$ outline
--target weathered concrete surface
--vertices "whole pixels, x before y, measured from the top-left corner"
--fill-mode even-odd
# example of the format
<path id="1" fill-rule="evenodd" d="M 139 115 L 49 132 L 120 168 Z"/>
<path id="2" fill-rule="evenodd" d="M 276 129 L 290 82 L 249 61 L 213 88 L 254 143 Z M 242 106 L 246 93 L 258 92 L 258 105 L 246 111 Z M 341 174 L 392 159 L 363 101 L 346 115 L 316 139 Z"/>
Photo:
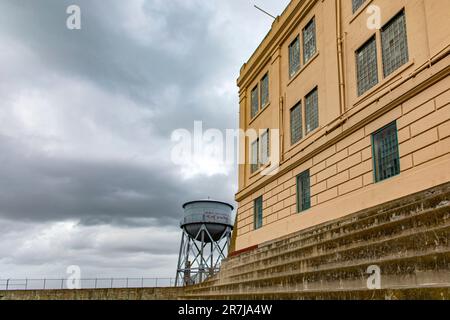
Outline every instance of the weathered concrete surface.
<path id="1" fill-rule="evenodd" d="M 256 249 L 229 258 L 223 262 L 220 273 L 212 279 L 199 285 L 187 288 L 185 298 L 200 299 L 354 299 L 450 299 L 450 184 L 447 184 L 333 221 L 260 245 Z M 381 268 L 381 290 L 372 291 L 367 288 L 367 268 L 373 264 Z"/>
<path id="2" fill-rule="evenodd" d="M 176 300 L 179 296 L 183 295 L 183 288 L 133 288 L 111 289 L 91 289 L 69 290 L 29 290 L 7 291 L 0 291 L 0 300 Z"/>

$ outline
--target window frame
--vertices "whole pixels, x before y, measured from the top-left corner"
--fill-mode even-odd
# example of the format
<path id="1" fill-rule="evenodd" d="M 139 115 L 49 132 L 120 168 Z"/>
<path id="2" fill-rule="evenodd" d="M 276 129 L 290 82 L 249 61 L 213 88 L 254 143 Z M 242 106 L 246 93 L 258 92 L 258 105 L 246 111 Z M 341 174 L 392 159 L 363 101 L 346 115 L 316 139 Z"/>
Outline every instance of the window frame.
<path id="1" fill-rule="evenodd" d="M 380 83 L 379 69 L 378 54 L 378 50 L 377 39 L 376 34 L 374 34 L 360 46 L 358 48 L 355 52 L 356 75 L 356 84 L 357 98 L 362 96 L 373 88 Z M 359 55 L 361 50 L 373 43 L 374 47 L 375 67 L 376 82 L 372 83 L 367 87 L 363 88 L 360 87 L 360 71 Z"/>
<path id="2" fill-rule="evenodd" d="M 257 172 L 259 170 L 260 166 L 260 162 L 259 157 L 260 157 L 259 152 L 259 138 L 258 136 L 251 144 L 251 152 L 250 169 L 250 173 L 253 174 Z M 253 149 L 256 144 L 256 154 L 255 152 L 254 154 L 254 149 Z M 254 158 L 255 153 L 256 155 L 256 159 L 255 160 Z"/>
<path id="3" fill-rule="evenodd" d="M 289 112 L 290 120 L 290 139 L 291 145 L 294 145 L 301 141 L 304 137 L 303 112 L 303 104 L 301 99 L 300 101 L 295 104 L 292 108 L 291 107 Z M 292 114 L 294 109 L 297 109 L 295 108 L 299 108 L 299 121 L 300 125 L 299 132 L 299 136 L 298 140 L 294 141 L 293 138 L 294 137 L 293 132 L 293 121 Z"/>
<path id="4" fill-rule="evenodd" d="M 398 132 L 397 121 L 395 120 L 372 133 L 371 136 L 372 159 L 373 167 L 373 171 L 374 183 L 378 183 L 395 177 L 401 174 L 400 153 L 399 147 Z M 394 135 L 395 139 L 396 145 L 395 159 L 397 160 L 397 168 L 396 168 L 398 172 L 394 174 L 387 177 L 381 177 L 381 175 L 378 171 L 378 165 L 377 165 L 380 160 L 376 152 L 376 143 L 375 139 L 378 134 L 380 134 L 385 130 L 391 129 L 391 127 L 394 127 L 395 131 Z"/>
<path id="5" fill-rule="evenodd" d="M 305 126 L 305 136 L 306 136 L 318 128 L 319 128 L 320 124 L 319 109 L 319 97 L 318 86 L 317 86 L 309 92 L 305 97 L 305 120 L 304 118 Z M 315 125 L 317 125 L 309 130 L 308 129 L 308 107 L 307 102 L 309 97 L 313 95 L 314 93 L 316 97 L 315 101 L 317 102 L 315 106 L 316 111 L 314 114 L 318 115 L 317 116 L 315 120 L 316 121 Z"/>
<path id="6" fill-rule="evenodd" d="M 311 192 L 310 171 L 309 169 L 305 171 L 296 176 L 296 190 L 297 196 L 296 194 L 297 208 L 297 213 L 300 213 L 309 210 L 311 207 Z M 304 187 L 303 183 L 305 178 L 307 179 L 308 183 L 308 188 L 307 186 L 308 192 L 308 200 L 306 203 L 303 201 L 305 197 L 304 196 Z"/>
<path id="7" fill-rule="evenodd" d="M 263 197 L 262 195 L 254 199 L 254 230 L 257 230 L 262 228 L 263 226 Z M 256 211 L 259 209 L 257 208 L 260 208 L 260 212 Z M 259 204 L 259 206 L 256 205 Z"/>
<path id="8" fill-rule="evenodd" d="M 352 0 L 352 14 L 355 14 L 364 4 L 367 0 Z M 355 5 L 356 1 L 358 1 L 358 4 Z"/>
<path id="9" fill-rule="evenodd" d="M 270 160 L 270 140 L 269 129 L 267 129 L 261 134 L 260 141 L 261 147 L 259 147 L 260 155 L 260 164 L 263 166 L 268 164 Z M 266 154 L 264 154 L 264 136 L 267 139 L 265 145 L 266 150 Z"/>
<path id="10" fill-rule="evenodd" d="M 288 46 L 288 60 L 289 58 L 288 65 L 288 69 L 289 77 L 292 79 L 301 68 L 301 46 L 300 35 L 297 35 L 291 42 Z M 293 65 L 291 65 L 292 60 L 291 49 L 292 48 L 293 48 L 294 43 L 298 43 L 298 63 L 295 70 L 293 70 Z"/>
<path id="11" fill-rule="evenodd" d="M 406 13 L 404 7 L 399 12 L 392 17 L 379 31 L 380 36 L 381 50 L 382 70 L 383 78 L 387 78 L 397 70 L 409 62 L 410 58 L 409 53 L 409 45 L 407 32 Z M 384 35 L 387 29 L 394 23 L 395 23 L 398 18 L 403 18 L 404 36 L 404 43 L 406 51 L 406 60 L 395 66 L 390 70 L 385 69 L 389 63 L 386 63 L 386 53 L 384 43 L 385 45 L 384 39 Z"/>
<path id="12" fill-rule="evenodd" d="M 303 65 L 306 65 L 314 56 L 317 52 L 317 31 L 316 20 L 314 16 L 305 26 L 302 30 L 302 46 L 303 50 L 302 51 L 303 61 Z M 314 52 L 307 56 L 305 51 L 306 49 L 305 32 L 310 25 L 314 26 L 313 27 L 313 37 L 312 37 L 314 45 Z"/>
<path id="13" fill-rule="evenodd" d="M 266 72 L 260 81 L 260 97 L 259 101 L 260 103 L 260 110 L 264 109 L 270 102 L 270 88 L 269 90 L 270 83 L 269 72 Z M 264 93 L 263 88 L 264 88 L 263 84 L 265 79 L 267 79 L 267 86 L 266 101 L 263 100 L 264 97 Z"/>
<path id="14" fill-rule="evenodd" d="M 259 84 L 256 84 L 253 88 L 250 93 L 250 118 L 253 119 L 258 115 L 260 109 L 259 108 Z M 256 96 L 256 110 L 254 110 L 254 99 Z M 254 96 L 254 92 L 256 91 L 256 93 Z"/>

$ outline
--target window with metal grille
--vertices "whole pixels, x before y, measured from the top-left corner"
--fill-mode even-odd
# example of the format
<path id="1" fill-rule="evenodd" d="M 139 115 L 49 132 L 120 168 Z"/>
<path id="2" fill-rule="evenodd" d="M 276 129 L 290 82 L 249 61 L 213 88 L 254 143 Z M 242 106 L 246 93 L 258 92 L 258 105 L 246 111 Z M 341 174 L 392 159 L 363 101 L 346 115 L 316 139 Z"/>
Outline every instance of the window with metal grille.
<path id="1" fill-rule="evenodd" d="M 261 136 L 261 148 L 260 146 L 261 153 L 260 157 L 261 161 L 261 164 L 267 164 L 269 161 L 270 147 L 269 130 L 267 129 Z"/>
<path id="2" fill-rule="evenodd" d="M 298 35 L 293 42 L 289 45 L 289 73 L 291 77 L 299 70 L 300 66 L 300 43 Z"/>
<path id="3" fill-rule="evenodd" d="M 262 78 L 261 83 L 261 107 L 264 108 L 269 102 L 269 77 L 268 73 Z"/>
<path id="4" fill-rule="evenodd" d="M 290 111 L 290 115 L 291 137 L 291 145 L 295 144 L 302 139 L 303 136 L 302 119 L 301 101 L 298 104 L 293 107 Z"/>
<path id="5" fill-rule="evenodd" d="M 316 88 L 308 94 L 305 98 L 305 114 L 306 130 L 306 134 L 307 134 L 319 127 L 318 103 L 318 89 Z"/>
<path id="6" fill-rule="evenodd" d="M 408 50 L 405 13 L 402 11 L 384 26 L 381 31 L 382 46 L 383 66 L 384 76 L 386 77 L 403 65 L 408 62 L 409 59 Z"/>
<path id="7" fill-rule="evenodd" d="M 307 170 L 299 175 L 297 178 L 297 211 L 300 212 L 304 211 L 310 208 L 311 207 L 310 194 L 310 175 L 309 170 Z"/>
<path id="8" fill-rule="evenodd" d="M 261 228 L 263 224 L 263 200 L 262 196 L 261 196 L 254 200 L 254 228 L 255 230 Z"/>
<path id="9" fill-rule="evenodd" d="M 303 56 L 304 64 L 306 64 L 312 57 L 316 52 L 316 32 L 315 19 L 313 18 L 306 26 L 303 30 Z"/>
<path id="10" fill-rule="evenodd" d="M 253 173 L 257 171 L 259 167 L 259 139 L 257 139 L 252 143 L 251 148 L 251 173 Z"/>
<path id="11" fill-rule="evenodd" d="M 360 49 L 356 51 L 357 72 L 358 94 L 360 96 L 378 83 L 377 51 L 376 46 L 376 41 L 374 36 L 369 41 L 364 44 Z"/>
<path id="12" fill-rule="evenodd" d="M 399 153 L 396 122 L 394 122 L 374 133 L 372 137 L 373 151 L 373 156 L 375 175 L 375 181 L 378 182 L 400 174 L 400 170 Z"/>
<path id="13" fill-rule="evenodd" d="M 354 14 L 361 6 L 366 0 L 352 0 L 352 8 Z"/>
<path id="14" fill-rule="evenodd" d="M 259 99 L 258 86 L 256 86 L 251 92 L 251 118 L 254 118 L 258 112 L 259 110 Z"/>

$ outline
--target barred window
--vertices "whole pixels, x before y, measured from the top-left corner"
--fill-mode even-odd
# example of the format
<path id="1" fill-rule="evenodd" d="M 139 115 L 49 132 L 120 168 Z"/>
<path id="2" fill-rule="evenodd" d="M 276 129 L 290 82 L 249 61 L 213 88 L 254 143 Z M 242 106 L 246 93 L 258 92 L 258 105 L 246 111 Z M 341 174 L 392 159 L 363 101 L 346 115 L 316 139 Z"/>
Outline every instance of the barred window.
<path id="1" fill-rule="evenodd" d="M 289 45 L 289 73 L 291 77 L 299 70 L 300 66 L 300 43 L 298 35 L 295 40 Z"/>
<path id="2" fill-rule="evenodd" d="M 298 103 L 298 104 L 293 107 L 290 111 L 290 115 L 291 137 L 291 144 L 293 145 L 295 144 L 303 138 L 302 118 L 301 102 Z"/>
<path id="3" fill-rule="evenodd" d="M 261 153 L 260 157 L 261 161 L 261 164 L 266 164 L 269 162 L 270 148 L 269 130 L 267 129 L 261 136 L 261 148 L 260 146 Z"/>
<path id="4" fill-rule="evenodd" d="M 269 78 L 268 73 L 262 78 L 261 83 L 261 105 L 263 109 L 269 102 Z"/>
<path id="5" fill-rule="evenodd" d="M 251 173 L 253 173 L 257 171 L 259 167 L 259 139 L 257 139 L 252 143 L 251 148 Z"/>
<path id="6" fill-rule="evenodd" d="M 366 0 L 352 0 L 352 8 L 354 14 L 361 6 Z"/>
<path id="7" fill-rule="evenodd" d="M 254 228 L 255 230 L 261 228 L 263 224 L 263 200 L 262 196 L 261 196 L 254 200 Z"/>
<path id="8" fill-rule="evenodd" d="M 383 69 L 385 78 L 409 60 L 407 38 L 405 13 L 402 11 L 383 27 L 381 31 L 383 63 Z"/>
<path id="9" fill-rule="evenodd" d="M 312 57 L 316 52 L 316 32 L 315 19 L 313 18 L 307 25 L 303 30 L 303 54 L 304 64 L 306 64 Z"/>
<path id="10" fill-rule="evenodd" d="M 357 70 L 357 74 L 358 94 L 360 96 L 378 83 L 377 55 L 376 48 L 376 41 L 374 36 L 369 41 L 364 44 L 360 49 L 356 51 Z"/>
<path id="11" fill-rule="evenodd" d="M 305 106 L 306 134 L 307 134 L 319 127 L 318 103 L 318 89 L 316 88 L 308 94 L 305 98 Z"/>
<path id="12" fill-rule="evenodd" d="M 310 194 L 310 175 L 309 170 L 307 170 L 299 175 L 298 177 L 297 175 L 297 211 L 300 212 L 304 211 L 310 208 L 311 207 Z"/>
<path id="13" fill-rule="evenodd" d="M 258 86 L 256 86 L 251 92 L 251 118 L 254 118 L 258 112 L 259 110 L 259 99 Z"/>
<path id="14" fill-rule="evenodd" d="M 375 181 L 378 182 L 389 178 L 399 174 L 400 170 L 399 154 L 397 132 L 396 122 L 394 122 L 374 133 L 372 137 L 373 149 L 373 156 L 375 175 Z"/>

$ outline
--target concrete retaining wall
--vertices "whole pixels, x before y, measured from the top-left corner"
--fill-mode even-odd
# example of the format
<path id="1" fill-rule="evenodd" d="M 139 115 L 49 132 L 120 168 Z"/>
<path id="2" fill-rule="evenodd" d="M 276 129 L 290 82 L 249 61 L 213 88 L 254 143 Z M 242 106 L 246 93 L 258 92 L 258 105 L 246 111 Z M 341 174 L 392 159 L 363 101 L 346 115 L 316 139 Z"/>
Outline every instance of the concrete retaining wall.
<path id="1" fill-rule="evenodd" d="M 0 291 L 0 300 L 175 300 L 183 294 L 183 288 L 172 288 L 132 288 L 110 289 L 91 289 L 69 290 L 36 290 Z"/>

